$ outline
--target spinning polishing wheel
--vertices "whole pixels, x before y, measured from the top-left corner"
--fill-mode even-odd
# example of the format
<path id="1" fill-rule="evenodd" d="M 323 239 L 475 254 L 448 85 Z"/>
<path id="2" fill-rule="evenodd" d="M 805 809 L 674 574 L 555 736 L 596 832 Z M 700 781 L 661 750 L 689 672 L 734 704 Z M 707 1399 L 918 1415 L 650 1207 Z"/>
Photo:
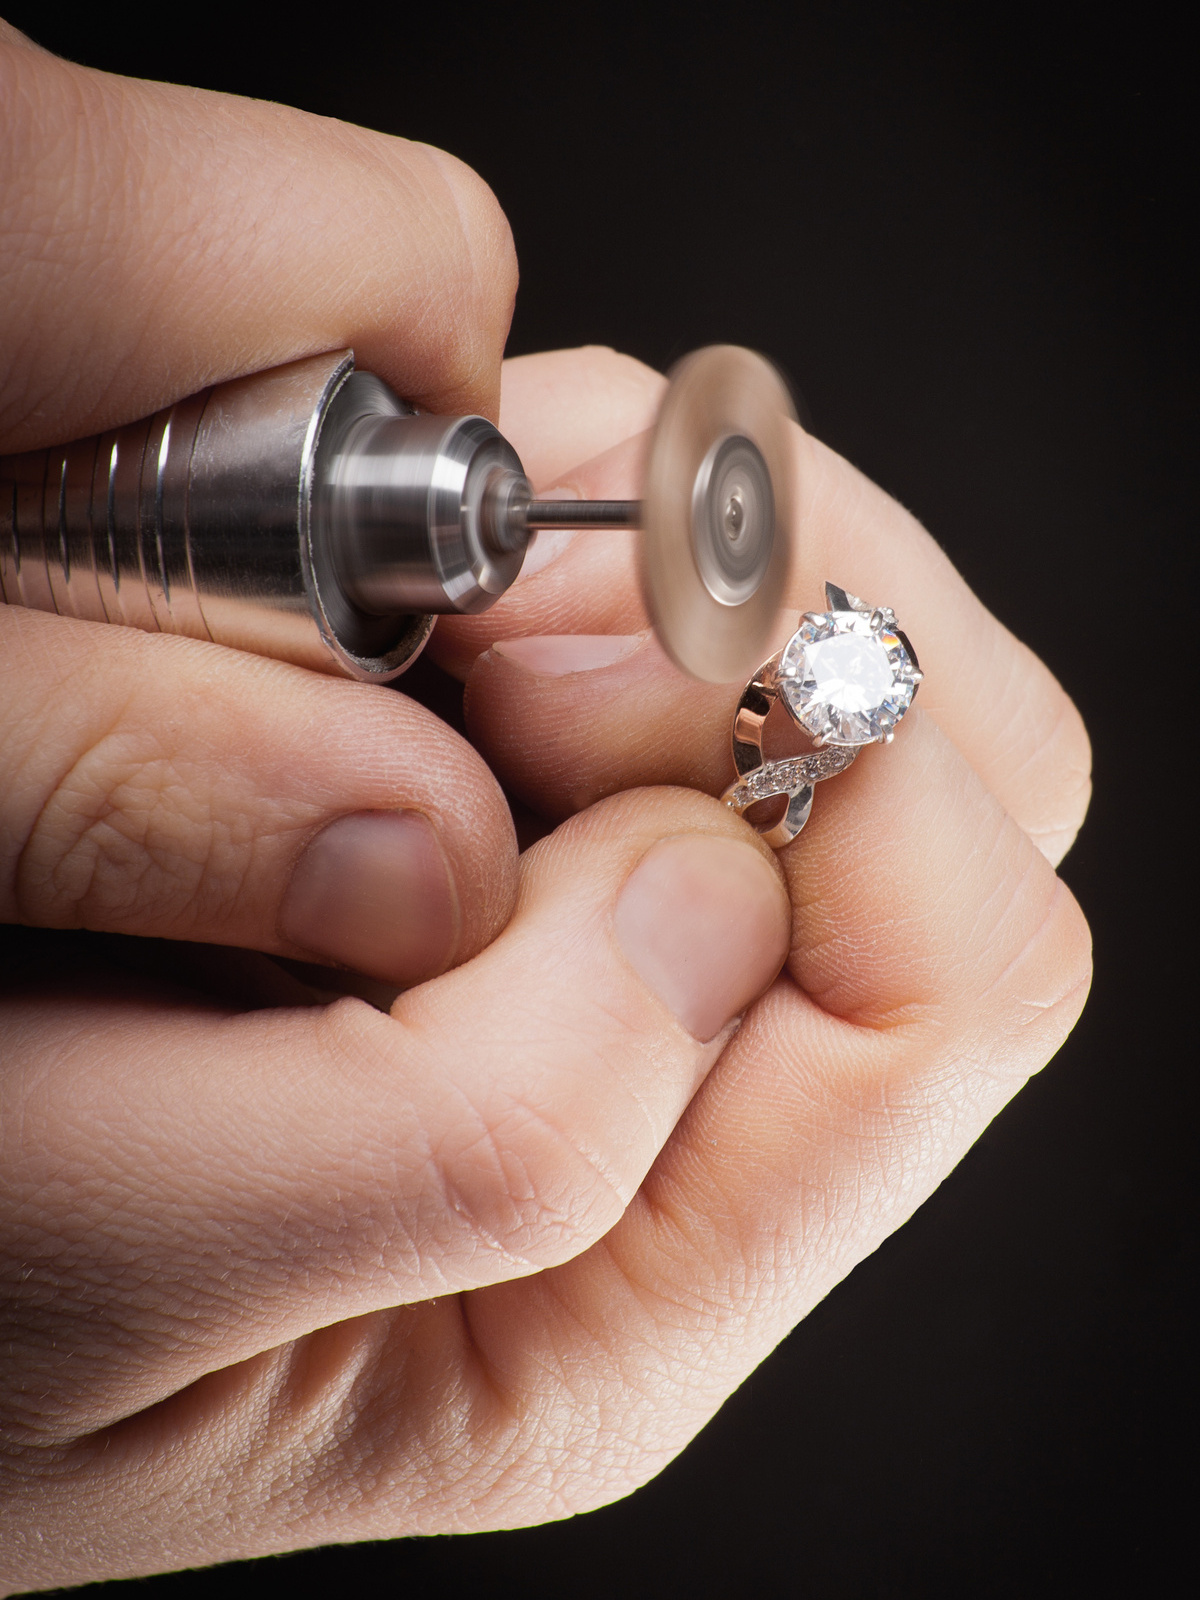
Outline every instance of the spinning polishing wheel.
<path id="1" fill-rule="evenodd" d="M 658 638 L 677 665 L 694 677 L 711 683 L 744 680 L 765 657 L 791 566 L 793 516 L 792 455 L 786 424 L 795 417 L 788 392 L 775 369 L 758 354 L 736 346 L 711 346 L 687 356 L 674 370 L 653 434 L 639 523 L 643 531 L 640 566 L 643 596 Z"/>

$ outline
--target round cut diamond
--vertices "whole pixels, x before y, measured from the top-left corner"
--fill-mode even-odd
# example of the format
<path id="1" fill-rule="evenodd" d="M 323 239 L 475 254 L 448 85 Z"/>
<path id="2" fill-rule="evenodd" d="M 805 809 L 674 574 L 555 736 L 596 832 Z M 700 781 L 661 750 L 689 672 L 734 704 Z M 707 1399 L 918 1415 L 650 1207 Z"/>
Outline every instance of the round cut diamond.
<path id="1" fill-rule="evenodd" d="M 920 675 L 898 632 L 890 613 L 839 609 L 822 615 L 807 614 L 781 655 L 778 688 L 790 712 L 815 740 L 831 744 L 856 745 L 887 740 L 911 702 Z"/>

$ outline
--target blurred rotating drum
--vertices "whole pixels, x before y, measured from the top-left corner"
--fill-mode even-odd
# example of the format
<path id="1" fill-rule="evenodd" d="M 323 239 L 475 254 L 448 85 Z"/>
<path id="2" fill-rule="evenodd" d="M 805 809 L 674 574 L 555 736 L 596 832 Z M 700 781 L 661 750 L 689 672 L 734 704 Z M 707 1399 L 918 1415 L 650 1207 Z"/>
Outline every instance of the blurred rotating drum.
<path id="1" fill-rule="evenodd" d="M 652 436 L 641 511 L 641 582 L 645 603 L 659 640 L 678 666 L 695 678 L 715 683 L 745 680 L 764 659 L 780 612 L 790 569 L 795 523 L 793 448 L 787 430 L 796 417 L 787 388 L 775 368 L 760 355 L 738 346 L 708 346 L 687 356 L 675 368 Z"/>

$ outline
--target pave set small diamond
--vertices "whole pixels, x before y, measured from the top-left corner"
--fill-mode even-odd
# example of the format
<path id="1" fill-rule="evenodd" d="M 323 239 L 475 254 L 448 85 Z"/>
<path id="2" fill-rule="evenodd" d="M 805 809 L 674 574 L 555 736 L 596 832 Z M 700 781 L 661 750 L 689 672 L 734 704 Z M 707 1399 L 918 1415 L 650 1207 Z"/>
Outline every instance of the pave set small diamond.
<path id="1" fill-rule="evenodd" d="M 797 792 L 801 787 L 833 776 L 847 768 L 857 756 L 857 748 L 831 746 L 803 756 L 770 762 L 743 777 L 736 786 L 736 797 L 744 806 L 780 794 Z"/>

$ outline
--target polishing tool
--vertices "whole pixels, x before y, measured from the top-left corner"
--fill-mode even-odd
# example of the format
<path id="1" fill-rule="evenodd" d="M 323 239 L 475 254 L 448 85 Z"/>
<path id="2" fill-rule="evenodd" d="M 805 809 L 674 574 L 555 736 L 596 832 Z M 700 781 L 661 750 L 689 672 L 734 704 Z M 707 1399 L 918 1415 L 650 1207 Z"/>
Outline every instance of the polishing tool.
<path id="1" fill-rule="evenodd" d="M 642 501 L 551 501 L 537 498 L 512 445 L 484 417 L 420 414 L 371 373 L 355 370 L 352 351 L 332 352 L 214 386 L 128 426 L 54 448 L 0 458 L 0 600 L 78 618 L 191 636 L 367 681 L 394 680 L 418 656 L 439 614 L 483 612 L 509 589 L 538 530 L 637 528 L 642 596 L 657 637 L 680 669 L 705 682 L 742 682 L 766 654 L 782 603 L 794 540 L 790 397 L 776 370 L 761 356 L 736 346 L 711 346 L 685 357 L 674 369 L 649 442 Z"/>

